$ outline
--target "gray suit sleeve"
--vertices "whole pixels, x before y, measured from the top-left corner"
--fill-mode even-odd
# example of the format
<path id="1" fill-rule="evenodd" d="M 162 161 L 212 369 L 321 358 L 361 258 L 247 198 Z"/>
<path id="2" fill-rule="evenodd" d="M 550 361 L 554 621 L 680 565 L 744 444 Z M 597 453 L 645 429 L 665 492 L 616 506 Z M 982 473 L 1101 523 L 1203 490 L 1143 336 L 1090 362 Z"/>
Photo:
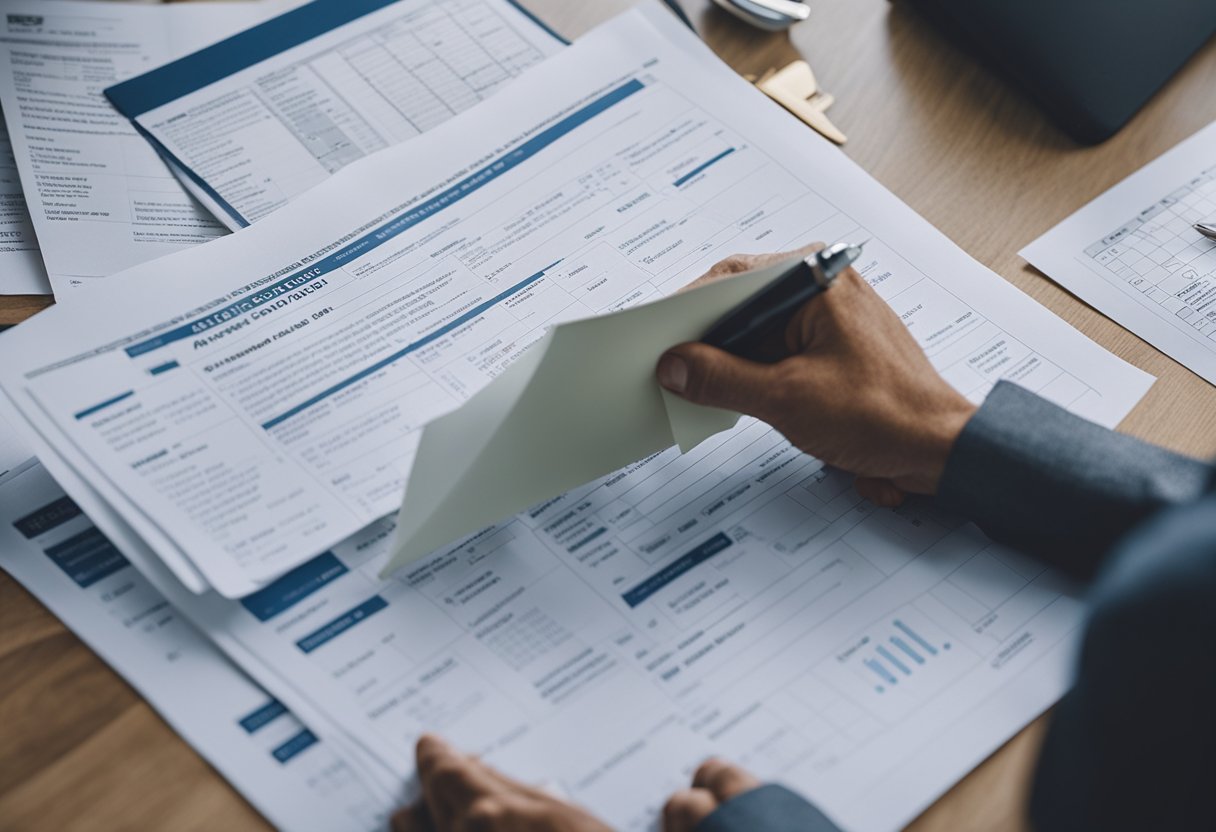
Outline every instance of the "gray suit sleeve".
<path id="1" fill-rule="evenodd" d="M 938 493 L 937 503 L 976 522 L 991 537 L 1039 556 L 1077 578 L 1091 578 L 1114 541 L 1163 506 L 1194 499 L 1202 493 L 1211 471 L 1205 464 L 1094 425 L 1013 384 L 1000 381 L 965 428 L 949 458 Z"/>
<path id="2" fill-rule="evenodd" d="M 728 800 L 720 806 L 696 826 L 694 832 L 840 832 L 839 828 L 813 805 L 795 793 L 779 785 L 767 784 Z"/>

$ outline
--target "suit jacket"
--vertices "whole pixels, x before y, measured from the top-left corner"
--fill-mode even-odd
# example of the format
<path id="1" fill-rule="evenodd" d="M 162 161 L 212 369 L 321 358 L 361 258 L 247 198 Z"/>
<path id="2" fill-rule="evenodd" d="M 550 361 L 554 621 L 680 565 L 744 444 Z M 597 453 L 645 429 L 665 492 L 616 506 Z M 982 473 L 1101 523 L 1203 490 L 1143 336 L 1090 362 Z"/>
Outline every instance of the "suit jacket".
<path id="1" fill-rule="evenodd" d="M 1038 832 L 1073 832 L 1125 830 L 1216 830 L 1216 487 L 1211 466 L 1095 426 L 1014 385 L 1001 382 L 966 426 L 949 458 L 936 501 L 975 522 L 992 538 L 1023 550 L 1089 585 L 1090 609 L 1074 686 L 1056 708 L 1040 755 L 1030 803 L 1030 817 Z M 703 822 L 697 832 L 833 832 L 837 828 L 810 804 L 775 785 L 747 793 L 723 805 Z"/>

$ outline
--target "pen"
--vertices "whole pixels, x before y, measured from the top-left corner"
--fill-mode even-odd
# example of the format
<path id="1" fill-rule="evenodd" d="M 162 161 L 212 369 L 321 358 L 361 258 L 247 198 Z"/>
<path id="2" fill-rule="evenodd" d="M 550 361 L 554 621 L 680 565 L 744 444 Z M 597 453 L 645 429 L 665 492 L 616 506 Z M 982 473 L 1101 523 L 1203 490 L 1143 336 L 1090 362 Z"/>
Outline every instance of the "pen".
<path id="1" fill-rule="evenodd" d="M 771 361 L 777 359 L 772 348 L 774 336 L 779 335 L 797 310 L 810 299 L 827 290 L 841 273 L 860 257 L 865 244 L 838 243 L 807 257 L 752 296 L 728 312 L 712 325 L 701 339 L 704 343 L 720 348 L 738 356 L 759 361 Z"/>
<path id="2" fill-rule="evenodd" d="M 1216 240 L 1216 219 L 1214 219 L 1204 222 L 1195 223 L 1194 228 L 1201 234 L 1209 239 Z"/>

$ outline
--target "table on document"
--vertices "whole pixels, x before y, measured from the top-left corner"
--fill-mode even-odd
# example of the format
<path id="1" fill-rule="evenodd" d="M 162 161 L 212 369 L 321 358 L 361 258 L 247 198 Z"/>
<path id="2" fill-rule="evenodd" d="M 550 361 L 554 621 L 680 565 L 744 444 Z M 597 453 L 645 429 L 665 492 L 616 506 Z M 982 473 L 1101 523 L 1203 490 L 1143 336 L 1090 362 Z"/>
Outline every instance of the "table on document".
<path id="1" fill-rule="evenodd" d="M 1021 254 L 1033 265 L 1090 304 L 1209 381 L 1216 382 L 1216 242 L 1201 235 L 1193 225 L 1216 218 L 1216 123 L 1204 128 L 1104 193 L 1025 248 Z"/>
<path id="2" fill-rule="evenodd" d="M 1157 305 L 1191 329 L 1193 336 L 1216 340 L 1216 243 L 1199 235 L 1193 227 L 1195 223 L 1216 217 L 1216 168 L 1214 164 L 1087 247 L 1083 252 L 1109 279 L 1121 281 L 1142 293 L 1145 300 Z"/>
<path id="3" fill-rule="evenodd" d="M 107 91 L 107 95 L 182 167 L 206 186 L 200 197 L 231 228 L 258 221 L 351 162 L 428 130 L 501 90 L 523 71 L 559 50 L 562 42 L 507 0 L 394 0 L 336 25 L 327 19 L 318 27 L 308 6 L 241 34 L 243 48 L 235 51 L 223 43 Z M 188 90 L 165 103 L 163 89 L 180 87 L 178 80 L 186 71 L 200 77 Z"/>

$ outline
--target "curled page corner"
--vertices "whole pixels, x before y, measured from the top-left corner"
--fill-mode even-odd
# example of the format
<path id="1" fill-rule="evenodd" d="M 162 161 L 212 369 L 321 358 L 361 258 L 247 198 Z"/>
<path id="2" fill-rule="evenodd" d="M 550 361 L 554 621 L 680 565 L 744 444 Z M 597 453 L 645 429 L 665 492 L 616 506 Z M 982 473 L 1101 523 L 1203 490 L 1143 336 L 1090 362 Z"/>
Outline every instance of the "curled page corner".
<path id="1" fill-rule="evenodd" d="M 738 422 L 738 414 L 692 404 L 664 392 L 653 375 L 658 358 L 669 346 L 698 338 L 717 318 L 797 263 L 795 258 L 626 310 L 558 325 L 511 367 L 457 409 L 425 425 L 410 472 L 391 555 L 382 576 L 531 506 L 677 444 L 683 453 Z"/>

